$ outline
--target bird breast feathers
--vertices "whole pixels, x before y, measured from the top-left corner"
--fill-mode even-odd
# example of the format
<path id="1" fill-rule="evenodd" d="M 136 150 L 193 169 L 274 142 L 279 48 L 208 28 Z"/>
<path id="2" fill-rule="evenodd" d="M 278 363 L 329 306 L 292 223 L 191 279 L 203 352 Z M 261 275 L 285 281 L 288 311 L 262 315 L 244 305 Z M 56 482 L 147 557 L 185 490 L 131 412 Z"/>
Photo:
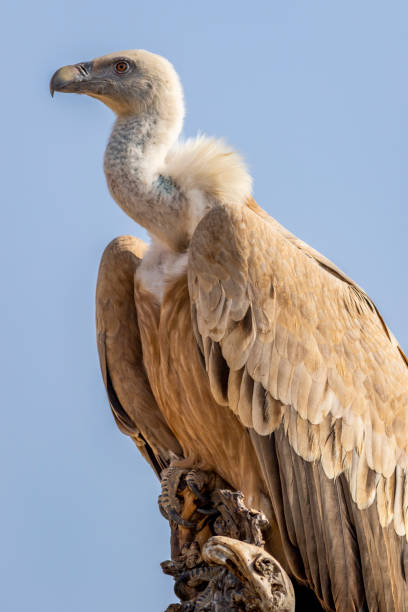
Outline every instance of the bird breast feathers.
<path id="1" fill-rule="evenodd" d="M 188 219 L 182 220 L 188 227 L 188 234 L 192 235 L 199 222 L 215 203 L 242 206 L 250 196 L 252 180 L 246 169 L 242 158 L 222 141 L 205 137 L 201 135 L 196 138 L 177 143 L 169 152 L 159 173 L 164 190 L 168 184 L 175 185 L 183 193 L 188 202 Z M 150 247 L 144 258 L 137 275 L 144 288 L 154 295 L 160 304 L 166 288 L 172 280 L 176 280 L 187 268 L 187 253 L 177 253 L 166 246 L 163 242 L 152 236 Z"/>

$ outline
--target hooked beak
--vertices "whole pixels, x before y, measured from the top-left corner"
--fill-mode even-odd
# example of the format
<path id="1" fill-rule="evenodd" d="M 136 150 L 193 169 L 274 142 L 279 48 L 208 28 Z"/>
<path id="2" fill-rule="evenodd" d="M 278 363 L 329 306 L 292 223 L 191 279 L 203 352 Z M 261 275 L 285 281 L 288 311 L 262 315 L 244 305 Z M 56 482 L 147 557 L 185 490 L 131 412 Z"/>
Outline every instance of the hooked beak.
<path id="1" fill-rule="evenodd" d="M 68 93 L 87 93 L 87 87 L 92 67 L 92 62 L 86 62 L 73 65 L 65 66 L 56 71 L 52 77 L 50 83 L 50 90 L 51 96 L 54 96 L 54 91 Z"/>

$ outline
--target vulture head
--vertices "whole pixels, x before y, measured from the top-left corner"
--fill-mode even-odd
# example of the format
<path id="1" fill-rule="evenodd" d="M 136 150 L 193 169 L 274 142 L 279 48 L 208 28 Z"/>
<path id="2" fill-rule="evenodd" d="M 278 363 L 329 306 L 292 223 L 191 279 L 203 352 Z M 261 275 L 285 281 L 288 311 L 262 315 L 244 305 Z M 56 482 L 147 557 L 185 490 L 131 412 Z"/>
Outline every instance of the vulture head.
<path id="1" fill-rule="evenodd" d="M 111 109 L 120 117 L 139 115 L 143 113 L 156 114 L 167 118 L 173 122 L 177 119 L 181 122 L 184 114 L 183 93 L 177 73 L 169 61 L 158 55 L 142 50 L 130 50 L 109 54 L 93 60 L 63 67 L 56 71 L 50 80 L 50 90 L 52 95 L 57 92 L 85 94 L 100 100 Z"/>

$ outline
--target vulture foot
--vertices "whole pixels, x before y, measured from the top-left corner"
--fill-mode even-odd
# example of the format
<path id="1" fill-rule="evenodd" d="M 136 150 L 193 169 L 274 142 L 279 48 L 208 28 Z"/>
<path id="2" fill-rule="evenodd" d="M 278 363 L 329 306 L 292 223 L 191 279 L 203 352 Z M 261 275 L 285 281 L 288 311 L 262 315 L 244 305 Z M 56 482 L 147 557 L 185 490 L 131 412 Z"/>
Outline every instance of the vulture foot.
<path id="1" fill-rule="evenodd" d="M 181 516 L 181 499 L 186 488 L 191 492 L 199 503 L 195 509 L 199 515 L 212 515 L 218 513 L 216 509 L 209 507 L 210 501 L 210 497 L 205 493 L 205 489 L 208 484 L 208 477 L 207 473 L 194 469 L 189 470 L 173 466 L 171 466 L 162 472 L 162 478 L 161 482 L 162 490 L 158 500 L 159 508 L 161 513 L 167 520 L 176 522 L 180 526 L 192 529 L 195 528 L 202 517 L 198 517 L 196 521 L 188 520 Z"/>
<path id="2" fill-rule="evenodd" d="M 172 560 L 162 563 L 163 572 L 170 575 L 176 580 L 174 590 L 181 603 L 169 606 L 166 612 L 219 612 L 226 610 L 233 612 L 293 612 L 295 608 L 295 599 L 291 582 L 286 573 L 276 560 L 264 548 L 264 533 L 268 526 L 268 521 L 262 513 L 246 507 L 242 493 L 232 491 L 222 479 L 213 473 L 171 467 L 164 473 L 163 488 L 160 503 L 170 522 Z M 174 495 L 173 506 L 182 522 L 173 519 L 170 506 L 171 500 L 170 494 Z M 185 530 L 185 522 L 192 526 Z"/>

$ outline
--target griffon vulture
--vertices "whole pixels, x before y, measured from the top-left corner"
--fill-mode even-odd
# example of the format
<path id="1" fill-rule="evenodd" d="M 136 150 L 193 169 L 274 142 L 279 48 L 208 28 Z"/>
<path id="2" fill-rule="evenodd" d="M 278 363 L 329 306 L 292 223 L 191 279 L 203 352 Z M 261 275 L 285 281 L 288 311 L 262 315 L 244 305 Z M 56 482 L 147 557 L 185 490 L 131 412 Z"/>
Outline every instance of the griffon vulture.
<path id="1" fill-rule="evenodd" d="M 104 167 L 109 188 L 116 203 L 151 235 L 150 246 L 128 235 L 110 243 L 101 260 L 97 290 L 97 337 L 102 370 L 113 413 L 120 428 L 131 436 L 158 473 L 171 462 L 186 468 L 196 466 L 218 472 L 230 485 L 244 493 L 248 505 L 263 511 L 271 522 L 268 548 L 295 580 L 312 589 L 324 610 L 408 611 L 408 476 L 408 361 L 367 294 L 327 259 L 290 233 L 258 206 L 251 197 L 251 180 L 240 157 L 221 141 L 204 138 L 179 142 L 184 112 L 182 88 L 175 70 L 166 59 L 142 50 L 121 52 L 59 69 L 51 79 L 51 91 L 83 93 L 103 101 L 117 116 L 105 155 Z M 298 600 L 298 609 L 311 609 Z"/>

